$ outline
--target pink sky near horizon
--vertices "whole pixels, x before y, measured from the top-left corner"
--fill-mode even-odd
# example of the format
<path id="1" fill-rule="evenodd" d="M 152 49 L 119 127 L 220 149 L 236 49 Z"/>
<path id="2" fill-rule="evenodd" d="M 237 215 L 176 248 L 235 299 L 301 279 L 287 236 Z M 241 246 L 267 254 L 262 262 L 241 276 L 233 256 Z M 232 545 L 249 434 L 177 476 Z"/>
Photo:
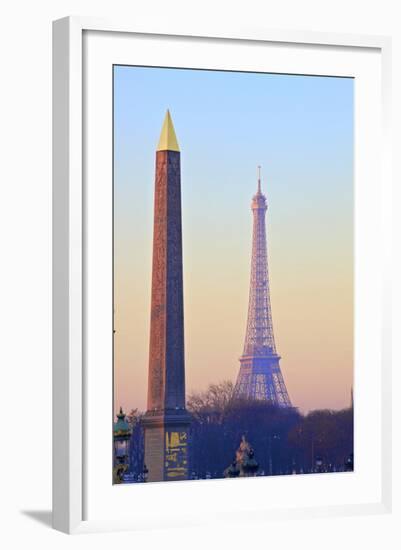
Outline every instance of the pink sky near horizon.
<path id="1" fill-rule="evenodd" d="M 312 251 L 303 250 L 298 237 L 290 256 L 280 243 L 287 243 L 295 235 L 277 235 L 270 222 L 271 206 L 267 213 L 270 283 L 274 332 L 283 374 L 293 405 L 304 411 L 319 408 L 339 409 L 349 405 L 353 380 L 353 305 L 351 261 L 344 265 L 337 261 L 343 254 L 339 244 L 322 248 L 317 258 L 307 260 Z M 235 381 L 239 368 L 239 362 L 245 335 L 249 289 L 252 217 L 248 202 L 244 204 L 245 231 L 241 236 L 234 226 L 222 253 L 218 238 L 215 243 L 203 242 L 201 232 L 191 227 L 190 212 L 183 213 L 184 269 L 184 308 L 187 394 L 196 391 L 205 390 L 209 384 L 228 379 Z M 115 343 L 115 409 L 122 405 L 126 411 L 132 408 L 146 409 L 147 379 L 149 336 L 152 227 L 152 204 L 149 208 L 146 243 L 140 252 L 135 237 L 119 244 L 126 250 L 132 250 L 132 257 L 121 258 L 115 277 L 116 326 Z M 311 239 L 319 241 L 319 235 L 310 235 Z M 237 253 L 240 242 L 242 254 Z"/>

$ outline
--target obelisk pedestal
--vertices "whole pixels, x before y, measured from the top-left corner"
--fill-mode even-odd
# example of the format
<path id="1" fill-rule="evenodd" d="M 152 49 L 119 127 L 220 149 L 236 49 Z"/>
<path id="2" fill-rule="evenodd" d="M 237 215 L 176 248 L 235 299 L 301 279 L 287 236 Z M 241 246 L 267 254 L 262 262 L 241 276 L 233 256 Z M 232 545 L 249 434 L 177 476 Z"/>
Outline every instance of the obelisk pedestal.
<path id="1" fill-rule="evenodd" d="M 181 210 L 180 153 L 170 114 L 167 110 L 156 154 L 152 281 L 151 312 L 147 411 L 143 421 L 145 432 L 145 464 L 149 471 L 148 477 L 149 481 L 175 480 L 188 479 L 188 430 L 190 423 L 190 416 L 185 409 L 185 375 L 184 342 L 182 243 Z"/>

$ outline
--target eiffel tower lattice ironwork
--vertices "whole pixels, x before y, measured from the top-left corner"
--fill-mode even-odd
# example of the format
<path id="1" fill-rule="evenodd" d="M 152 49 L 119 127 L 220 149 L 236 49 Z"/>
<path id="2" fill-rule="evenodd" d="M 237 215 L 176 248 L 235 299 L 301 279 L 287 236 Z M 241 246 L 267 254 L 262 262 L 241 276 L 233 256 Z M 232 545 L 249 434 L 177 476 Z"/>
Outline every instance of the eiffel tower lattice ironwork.
<path id="1" fill-rule="evenodd" d="M 273 330 L 270 295 L 266 237 L 266 221 L 267 201 L 261 190 L 260 166 L 258 169 L 258 186 L 257 191 L 252 200 L 251 207 L 253 215 L 253 233 L 250 288 L 247 327 L 243 353 L 240 359 L 240 369 L 235 388 L 235 396 L 251 399 L 265 400 L 281 407 L 292 407 L 291 403 L 280 368 L 280 356 L 277 354 Z"/>

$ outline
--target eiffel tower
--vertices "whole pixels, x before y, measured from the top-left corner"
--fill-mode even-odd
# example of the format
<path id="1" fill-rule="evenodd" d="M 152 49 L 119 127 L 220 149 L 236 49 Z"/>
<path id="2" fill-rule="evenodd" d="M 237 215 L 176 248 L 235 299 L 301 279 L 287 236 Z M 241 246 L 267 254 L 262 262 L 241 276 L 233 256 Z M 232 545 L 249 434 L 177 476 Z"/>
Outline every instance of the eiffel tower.
<path id="1" fill-rule="evenodd" d="M 250 289 L 246 335 L 243 353 L 240 359 L 240 368 L 234 392 L 235 396 L 268 401 L 275 405 L 282 407 L 292 407 L 291 403 L 280 368 L 280 357 L 277 353 L 274 337 L 271 311 L 265 221 L 267 206 L 266 196 L 262 194 L 261 187 L 260 167 L 258 167 L 258 184 L 257 191 L 252 200 L 251 207 L 253 215 L 253 233 Z"/>

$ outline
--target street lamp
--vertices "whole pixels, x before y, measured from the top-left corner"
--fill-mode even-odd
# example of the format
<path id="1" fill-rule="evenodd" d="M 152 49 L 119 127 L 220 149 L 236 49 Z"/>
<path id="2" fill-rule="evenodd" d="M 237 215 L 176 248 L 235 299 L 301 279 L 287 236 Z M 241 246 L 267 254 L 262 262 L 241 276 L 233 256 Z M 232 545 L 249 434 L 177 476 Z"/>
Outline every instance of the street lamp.
<path id="1" fill-rule="evenodd" d="M 318 473 L 322 473 L 323 471 L 323 461 L 321 457 L 319 455 L 315 460 L 315 472 Z"/>
<path id="2" fill-rule="evenodd" d="M 268 438 L 269 446 L 269 454 L 268 461 L 269 471 L 269 475 L 273 475 L 273 440 L 279 440 L 280 436 L 276 434 L 271 435 L 270 433 Z"/>
<path id="3" fill-rule="evenodd" d="M 147 482 L 148 478 L 149 471 L 146 465 L 147 464 L 144 464 L 143 469 L 143 482 Z"/>
<path id="4" fill-rule="evenodd" d="M 350 453 L 350 454 L 346 460 L 345 461 L 345 471 L 353 471 L 354 469 L 354 460 L 353 453 Z"/>
<path id="5" fill-rule="evenodd" d="M 118 415 L 117 413 L 117 422 L 114 423 L 113 431 L 114 447 L 114 460 L 113 477 L 114 483 L 122 483 L 124 474 L 128 470 L 129 464 L 129 444 L 131 436 L 131 429 L 129 425 L 126 421 L 126 416 L 121 407 Z"/>

